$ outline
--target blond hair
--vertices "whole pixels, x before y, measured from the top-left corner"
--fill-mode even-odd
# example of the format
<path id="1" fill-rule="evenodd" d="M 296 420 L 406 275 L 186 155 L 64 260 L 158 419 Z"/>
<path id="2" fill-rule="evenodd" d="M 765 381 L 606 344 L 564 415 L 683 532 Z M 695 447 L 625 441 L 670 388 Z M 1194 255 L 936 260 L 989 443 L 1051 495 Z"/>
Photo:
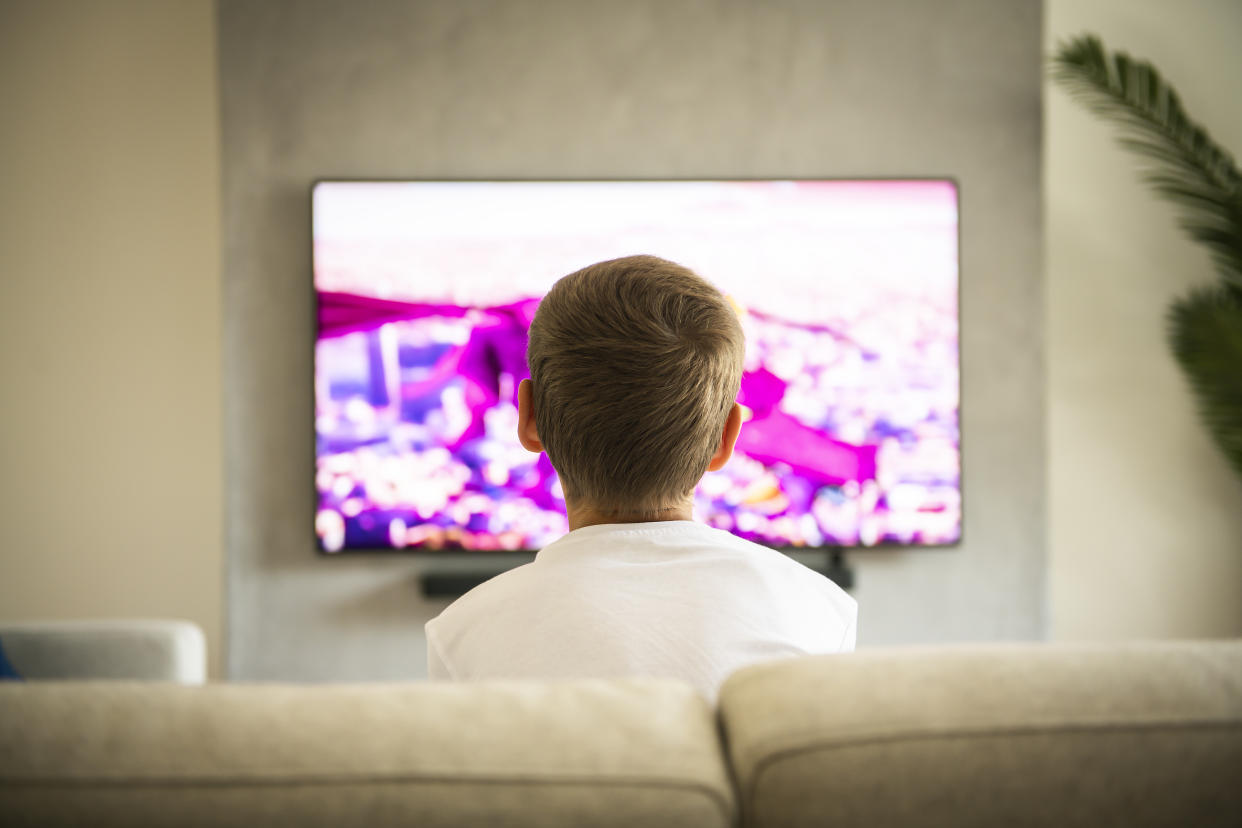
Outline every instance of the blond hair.
<path id="1" fill-rule="evenodd" d="M 681 504 L 699 482 L 719 445 L 724 425 L 739 390 L 745 341 L 735 310 L 716 288 L 684 266 L 652 256 L 632 256 L 595 264 L 559 279 L 540 304 L 531 325 L 527 357 L 532 379 L 536 432 L 569 498 L 612 514 L 653 514 Z"/>

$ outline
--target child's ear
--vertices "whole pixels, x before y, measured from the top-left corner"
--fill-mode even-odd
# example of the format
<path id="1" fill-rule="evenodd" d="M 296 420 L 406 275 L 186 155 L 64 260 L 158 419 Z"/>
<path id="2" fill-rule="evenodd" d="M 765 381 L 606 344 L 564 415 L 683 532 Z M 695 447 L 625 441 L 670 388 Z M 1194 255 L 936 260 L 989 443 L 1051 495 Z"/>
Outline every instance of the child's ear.
<path id="1" fill-rule="evenodd" d="M 523 447 L 532 452 L 537 453 L 544 451 L 537 432 L 533 405 L 532 390 L 533 386 L 530 379 L 524 379 L 519 383 L 518 392 L 518 421 L 517 430 L 519 440 Z"/>
<path id="2" fill-rule="evenodd" d="M 722 432 L 720 442 L 715 453 L 711 459 L 707 468 L 708 472 L 720 470 L 730 459 L 740 432 L 742 418 L 740 405 L 735 402 L 728 414 Z"/>

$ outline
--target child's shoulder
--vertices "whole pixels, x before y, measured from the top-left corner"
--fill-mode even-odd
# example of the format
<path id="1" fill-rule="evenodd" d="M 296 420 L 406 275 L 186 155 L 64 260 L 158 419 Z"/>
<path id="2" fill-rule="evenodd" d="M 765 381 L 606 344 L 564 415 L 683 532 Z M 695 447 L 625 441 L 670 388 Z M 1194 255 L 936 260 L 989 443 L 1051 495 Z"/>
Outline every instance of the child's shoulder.
<path id="1" fill-rule="evenodd" d="M 499 573 L 472 588 L 458 597 L 435 618 L 429 624 L 441 626 L 464 620 L 475 615 L 489 607 L 507 603 L 515 593 L 520 593 L 532 577 L 533 563 L 525 563 Z"/>
<path id="2" fill-rule="evenodd" d="M 704 535 L 720 548 L 744 561 L 752 568 L 773 576 L 785 583 L 799 583 L 815 592 L 828 594 L 835 599 L 842 599 L 848 603 L 853 603 L 853 599 L 828 577 L 780 550 L 738 537 L 726 531 L 704 526 L 709 535 Z"/>

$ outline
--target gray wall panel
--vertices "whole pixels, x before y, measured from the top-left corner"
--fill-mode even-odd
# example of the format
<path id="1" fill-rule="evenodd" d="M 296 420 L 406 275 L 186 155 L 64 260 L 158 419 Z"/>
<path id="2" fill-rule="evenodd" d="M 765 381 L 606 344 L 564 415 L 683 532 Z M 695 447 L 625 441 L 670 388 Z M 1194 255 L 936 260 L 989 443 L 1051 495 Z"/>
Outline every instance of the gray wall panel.
<path id="1" fill-rule="evenodd" d="M 317 557 L 312 544 L 311 297 L 309 184 L 316 177 L 798 177 L 944 175 L 960 180 L 963 210 L 963 329 L 966 540 L 956 549 L 856 554 L 862 645 L 1042 637 L 1044 628 L 1045 496 L 1040 169 L 1040 3 L 1027 1 L 701 2 L 325 2 L 314 0 L 221 1 L 219 23 L 223 136 L 227 530 L 229 561 L 229 671 L 234 679 L 401 679 L 424 674 L 422 624 L 446 604 L 419 596 L 417 574 L 452 561 L 397 556 Z"/>

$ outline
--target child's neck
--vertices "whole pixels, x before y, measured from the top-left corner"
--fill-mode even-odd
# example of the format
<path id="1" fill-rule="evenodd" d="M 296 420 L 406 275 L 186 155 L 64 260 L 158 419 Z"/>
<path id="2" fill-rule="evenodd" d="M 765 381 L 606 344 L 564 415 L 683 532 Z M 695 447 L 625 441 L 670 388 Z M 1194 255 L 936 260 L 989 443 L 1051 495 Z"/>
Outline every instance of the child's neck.
<path id="1" fill-rule="evenodd" d="M 693 509 L 690 501 L 676 506 L 658 510 L 636 511 L 620 511 L 603 510 L 587 505 L 567 501 L 567 514 L 570 531 L 592 525 L 668 521 L 688 521 L 693 519 Z"/>

